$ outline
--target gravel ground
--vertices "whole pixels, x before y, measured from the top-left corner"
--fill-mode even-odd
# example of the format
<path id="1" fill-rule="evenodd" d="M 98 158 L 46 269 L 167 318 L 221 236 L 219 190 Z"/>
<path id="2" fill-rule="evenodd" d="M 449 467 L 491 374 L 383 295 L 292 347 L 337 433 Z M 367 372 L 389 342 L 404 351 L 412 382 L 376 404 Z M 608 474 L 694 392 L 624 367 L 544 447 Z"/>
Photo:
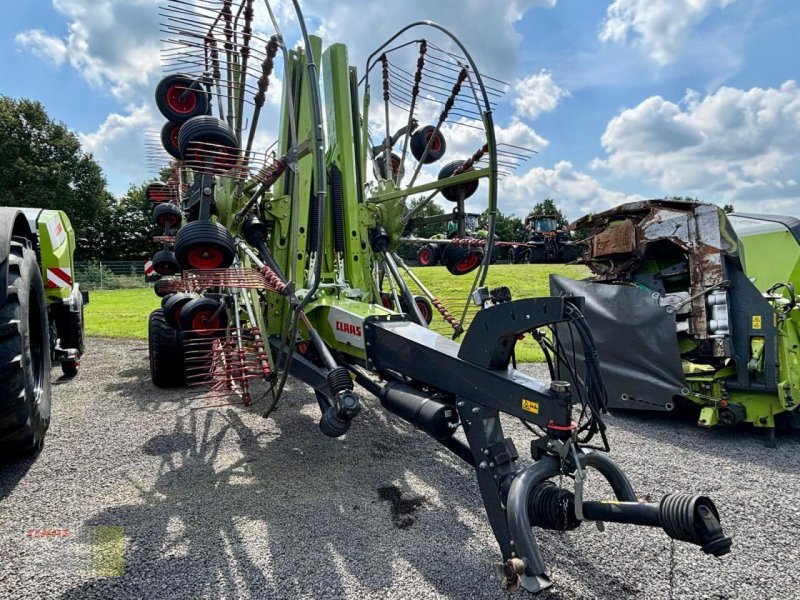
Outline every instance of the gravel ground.
<path id="1" fill-rule="evenodd" d="M 209 406 L 213 402 L 189 397 L 186 391 L 159 391 L 149 383 L 146 346 L 142 342 L 93 339 L 77 379 L 56 382 L 52 423 L 45 448 L 38 458 L 0 466 L 0 598 L 250 597 L 283 598 L 503 598 L 491 565 L 500 558 L 471 473 L 428 438 L 385 412 L 371 399 L 345 439 L 332 440 L 319 433 L 316 403 L 307 387 L 292 383 L 281 409 L 268 421 L 259 416 L 260 407 Z M 718 503 L 726 530 L 736 536 L 732 555 L 717 560 L 684 543 L 675 544 L 672 598 L 800 598 L 800 545 L 798 539 L 800 492 L 800 435 L 780 437 L 778 450 L 765 448 L 764 435 L 749 428 L 703 431 L 686 419 L 617 414 L 609 418 L 614 458 L 624 467 L 640 495 L 684 491 L 709 493 Z M 566 534 L 537 533 L 555 585 L 539 598 L 670 598 L 670 543 L 660 531 L 610 524 L 603 534 L 590 525 Z M 88 547 L 81 532 L 94 525 L 123 526 L 125 538 L 124 577 L 103 577 L 86 570 Z M 506 428 L 524 455 L 529 438 L 521 427 L 510 421 Z M 55 528 L 69 537 L 36 537 Z M 538 365 L 525 367 L 542 375 Z"/>

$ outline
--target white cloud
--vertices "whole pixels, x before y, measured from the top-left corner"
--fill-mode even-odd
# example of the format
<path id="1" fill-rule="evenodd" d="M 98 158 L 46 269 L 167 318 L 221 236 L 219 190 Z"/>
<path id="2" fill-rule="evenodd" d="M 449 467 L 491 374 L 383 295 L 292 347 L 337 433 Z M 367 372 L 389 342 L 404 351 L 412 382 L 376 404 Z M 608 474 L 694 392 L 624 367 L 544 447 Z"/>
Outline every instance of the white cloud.
<path id="1" fill-rule="evenodd" d="M 44 31 L 40 29 L 35 29 L 20 33 L 15 38 L 16 44 L 35 55 L 49 62 L 57 67 L 62 65 L 66 59 L 68 50 L 66 45 L 63 40 L 48 34 Z"/>
<path id="2" fill-rule="evenodd" d="M 632 41 L 643 48 L 650 58 L 660 65 L 666 65 L 673 60 L 687 41 L 689 31 L 708 17 L 714 10 L 724 8 L 736 0 L 614 0 L 608 8 L 607 13 L 599 34 L 600 40 L 621 43 Z"/>
<path id="3" fill-rule="evenodd" d="M 67 20 L 67 33 L 63 38 L 41 30 L 22 31 L 17 37 L 18 46 L 57 65 L 68 64 L 82 75 L 98 93 L 109 93 L 120 103 L 120 109 L 107 116 L 95 131 L 82 134 L 81 139 L 87 150 L 93 152 L 107 171 L 114 191 L 121 191 L 120 178 L 139 180 L 143 175 L 141 150 L 143 129 L 159 130 L 163 121 L 153 106 L 152 93 L 160 74 L 160 40 L 158 6 L 161 0 L 53 0 L 53 5 Z M 323 0 L 305 0 L 303 7 L 310 29 L 324 34 L 326 43 L 348 42 L 351 62 L 360 66 L 370 51 L 396 31 L 400 24 L 419 19 L 436 20 L 457 34 L 471 52 L 481 68 L 492 74 L 508 74 L 514 69 L 509 57 L 515 55 L 521 37 L 513 26 L 532 7 L 551 8 L 558 0 L 512 0 L 498 10 L 487 11 L 483 0 L 465 0 L 456 11 L 442 3 L 412 0 L 393 8 L 392 19 L 386 19 L 385 11 L 370 0 L 355 0 L 345 3 L 330 3 Z M 511 143 L 540 148 L 548 143 L 523 123 L 514 121 L 499 132 Z M 290 1 L 280 0 L 274 6 L 288 44 L 293 45 L 298 34 Z M 274 130 L 277 125 L 277 106 L 280 100 L 280 86 L 275 75 L 262 119 L 265 130 Z M 448 157 L 461 158 L 462 145 L 466 157 L 479 147 L 471 135 L 447 130 L 452 149 Z M 257 5 L 255 27 L 261 35 L 271 35 L 272 28 L 263 5 Z M 425 33 L 443 47 L 448 48 L 448 39 L 430 30 Z M 258 130 L 257 145 L 262 148 L 269 144 L 264 131 Z M 358 23 L 359 36 L 345 35 L 352 31 L 353 23 Z"/>
<path id="4" fill-rule="evenodd" d="M 512 212 L 522 217 L 528 213 L 535 203 L 549 197 L 554 199 L 562 211 L 572 220 L 591 212 L 598 212 L 625 202 L 645 199 L 638 195 L 631 195 L 607 189 L 597 180 L 590 175 L 576 169 L 570 161 L 560 161 L 551 168 L 536 166 L 520 176 L 503 179 L 499 186 L 500 204 L 499 208 L 504 212 Z"/>
<path id="5" fill-rule="evenodd" d="M 66 60 L 96 89 L 101 90 L 106 86 L 117 99 L 126 104 L 134 104 L 141 101 L 141 96 L 152 82 L 152 76 L 158 71 L 160 48 L 156 0 L 53 0 L 54 7 L 69 20 L 68 34 L 62 39 L 38 30 L 26 31 L 17 35 L 16 40 L 20 46 L 59 65 Z"/>
<path id="6" fill-rule="evenodd" d="M 319 33 L 330 42 L 339 41 L 346 42 L 357 65 L 361 68 L 368 54 L 407 23 L 418 20 L 431 20 L 453 31 L 473 55 L 480 69 L 491 75 L 503 77 L 512 72 L 521 36 L 516 32 L 514 25 L 529 10 L 536 7 L 552 8 L 558 0 L 513 0 L 500 4 L 495 2 L 489 9 L 485 0 L 463 0 L 458 3 L 424 0 L 409 0 L 392 5 L 391 18 L 387 18 L 386 5 L 372 0 L 351 0 L 347 2 L 330 2 L 326 0 L 311 0 L 303 4 L 307 16 L 319 15 Z M 450 46 L 445 38 L 431 34 L 431 29 L 425 35 L 437 38 L 437 42 Z M 347 35 L 353 28 L 357 24 L 358 36 Z"/>
<path id="7" fill-rule="evenodd" d="M 745 207 L 774 210 L 794 202 L 793 213 L 799 212 L 800 187 L 796 180 L 800 165 L 800 89 L 794 81 L 788 81 L 778 88 L 754 88 L 747 90 L 725 87 L 704 98 L 691 90 L 679 105 L 657 96 L 650 97 L 635 107 L 624 111 L 610 121 L 601 139 L 608 157 L 594 161 L 596 167 L 609 169 L 618 176 L 638 178 L 658 185 L 666 195 L 694 195 L 703 200 L 735 204 L 739 210 Z"/>
<path id="8" fill-rule="evenodd" d="M 534 119 L 542 113 L 554 110 L 561 99 L 570 96 L 568 91 L 560 87 L 553 81 L 551 72 L 543 68 L 539 73 L 534 74 L 517 81 L 514 85 L 516 96 L 513 102 L 519 116 Z"/>
<path id="9" fill-rule="evenodd" d="M 150 105 L 141 105 L 131 108 L 130 113 L 125 115 L 111 113 L 95 132 L 86 134 L 78 133 L 83 149 L 93 154 L 103 167 L 119 177 L 127 177 L 126 183 L 142 181 L 148 174 L 145 159 L 145 148 L 143 140 L 143 131 L 159 131 L 162 124 L 162 117 Z M 115 190 L 122 193 L 123 189 Z"/>

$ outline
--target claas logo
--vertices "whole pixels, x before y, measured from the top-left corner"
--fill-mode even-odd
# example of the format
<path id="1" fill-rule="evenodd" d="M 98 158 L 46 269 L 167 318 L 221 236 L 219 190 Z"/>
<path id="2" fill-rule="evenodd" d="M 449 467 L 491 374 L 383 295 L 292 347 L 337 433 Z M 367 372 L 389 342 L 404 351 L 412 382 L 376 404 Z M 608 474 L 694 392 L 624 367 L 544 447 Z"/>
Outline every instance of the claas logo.
<path id="1" fill-rule="evenodd" d="M 335 321 L 336 330 L 342 332 L 352 335 L 361 337 L 362 331 L 361 327 L 352 324 L 339 321 Z"/>

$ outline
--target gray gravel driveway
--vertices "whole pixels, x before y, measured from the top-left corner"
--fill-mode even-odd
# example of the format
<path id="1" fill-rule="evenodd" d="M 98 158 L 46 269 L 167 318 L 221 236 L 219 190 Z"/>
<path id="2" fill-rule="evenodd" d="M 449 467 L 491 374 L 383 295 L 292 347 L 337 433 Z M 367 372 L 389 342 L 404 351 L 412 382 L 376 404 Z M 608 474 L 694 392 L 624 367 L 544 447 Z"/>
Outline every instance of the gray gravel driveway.
<path id="1" fill-rule="evenodd" d="M 56 382 L 52 423 L 45 449 L 36 459 L 0 465 L 0 598 L 505 598 L 494 577 L 492 564 L 500 558 L 481 504 L 473 474 L 431 440 L 382 410 L 377 402 L 367 398 L 365 409 L 345 439 L 329 440 L 317 430 L 318 410 L 309 388 L 293 382 L 275 418 L 262 419 L 260 407 L 209 406 L 214 402 L 193 398 L 186 390 L 158 391 L 149 381 L 145 342 L 92 339 L 77 379 Z M 732 554 L 717 560 L 682 542 L 674 545 L 674 569 L 670 569 L 670 544 L 663 532 L 611 524 L 603 534 L 590 525 L 566 534 L 541 532 L 538 536 L 555 585 L 539 598 L 621 598 L 800 599 L 800 435 L 781 436 L 777 450 L 766 448 L 764 435 L 749 428 L 700 430 L 688 419 L 615 414 L 609 418 L 614 457 L 626 470 L 639 495 L 684 491 L 709 493 L 718 504 L 725 528 L 736 536 Z M 86 567 L 87 531 L 95 526 L 124 527 L 124 576 L 106 576 Z M 523 427 L 509 421 L 506 429 L 526 457 L 529 437 Z"/>

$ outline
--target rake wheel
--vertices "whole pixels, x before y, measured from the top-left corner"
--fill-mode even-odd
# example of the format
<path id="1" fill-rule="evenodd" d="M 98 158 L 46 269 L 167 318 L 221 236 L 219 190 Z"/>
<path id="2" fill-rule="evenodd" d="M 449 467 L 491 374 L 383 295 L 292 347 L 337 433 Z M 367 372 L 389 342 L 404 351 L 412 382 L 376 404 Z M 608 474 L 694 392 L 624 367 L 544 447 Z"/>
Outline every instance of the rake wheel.
<path id="1" fill-rule="evenodd" d="M 173 121 L 169 121 L 162 126 L 161 135 L 161 143 L 168 154 L 177 159 L 181 159 L 178 143 L 179 133 L 181 128 L 181 124 Z"/>
<path id="2" fill-rule="evenodd" d="M 182 214 L 179 208 L 173 204 L 169 203 L 163 203 L 155 206 L 153 210 L 153 218 L 158 227 L 165 229 L 176 229 L 180 227 L 182 220 Z"/>
<path id="3" fill-rule="evenodd" d="M 175 239 L 175 256 L 179 264 L 185 269 L 192 269 L 203 270 L 229 268 L 232 264 L 235 256 L 234 241 L 227 229 L 217 222 L 198 220 L 189 223 L 180 229 Z"/>
<path id="4" fill-rule="evenodd" d="M 441 260 L 449 272 L 454 275 L 464 275 L 473 271 L 480 266 L 484 256 L 484 252 L 482 249 L 454 244 L 449 244 L 443 251 Z"/>
<path id="5" fill-rule="evenodd" d="M 208 112 L 209 104 L 209 99 L 200 82 L 186 75 L 174 74 L 163 78 L 156 87 L 155 98 L 157 106 L 163 115 L 170 121 L 181 123 L 200 115 L 204 115 Z"/>
<path id="6" fill-rule="evenodd" d="M 474 180 L 469 182 L 445 187 L 441 189 L 441 195 L 449 201 L 456 202 L 463 197 L 465 199 L 471 197 L 478 190 L 479 184 L 479 180 Z M 438 180 L 443 180 L 453 176 L 456 170 L 463 165 L 464 161 L 460 160 L 456 160 L 445 165 L 440 171 L 438 175 Z M 464 172 L 472 171 L 469 169 Z"/>
<path id="7" fill-rule="evenodd" d="M 239 149 L 239 144 L 235 132 L 229 125 L 219 118 L 203 115 L 191 119 L 182 126 L 178 134 L 177 143 L 180 158 L 191 163 L 194 168 L 201 172 L 204 166 L 214 171 L 223 171 L 229 169 L 237 163 Z"/>
<path id="8" fill-rule="evenodd" d="M 435 127 L 429 125 L 418 130 L 411 136 L 410 143 L 410 149 L 412 154 L 416 160 L 420 161 L 432 137 L 432 140 L 423 164 L 430 164 L 435 162 L 444 156 L 447 147 L 445 138 L 441 131 L 436 131 Z"/>
<path id="9" fill-rule="evenodd" d="M 180 329 L 185 332 L 190 332 L 192 336 L 207 338 L 223 336 L 228 323 L 228 315 L 224 309 L 220 310 L 220 301 L 210 297 L 195 298 L 184 304 L 180 311 L 178 322 Z"/>
<path id="10" fill-rule="evenodd" d="M 155 253 L 152 258 L 153 269 L 161 275 L 174 275 L 181 271 L 181 266 L 177 260 L 174 252 L 167 250 L 162 250 Z"/>

